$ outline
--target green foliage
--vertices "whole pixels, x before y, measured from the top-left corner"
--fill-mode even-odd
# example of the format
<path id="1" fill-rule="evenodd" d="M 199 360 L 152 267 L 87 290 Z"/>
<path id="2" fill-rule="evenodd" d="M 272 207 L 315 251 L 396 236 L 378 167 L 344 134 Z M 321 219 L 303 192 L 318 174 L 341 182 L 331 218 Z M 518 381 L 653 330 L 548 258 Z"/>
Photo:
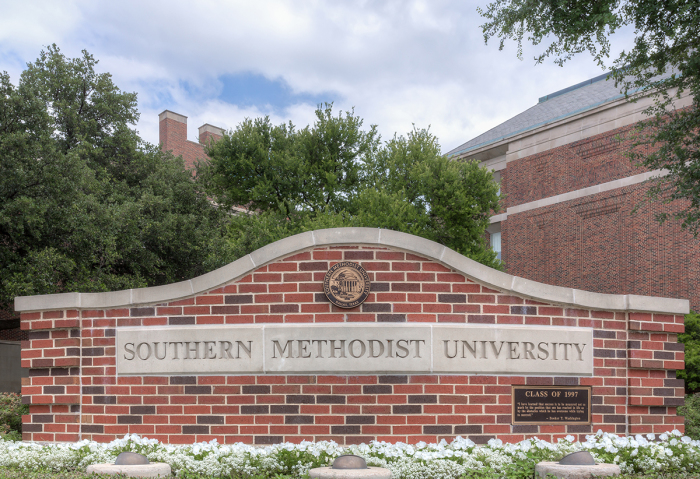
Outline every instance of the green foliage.
<path id="1" fill-rule="evenodd" d="M 441 154 L 437 138 L 427 130 L 415 129 L 405 137 L 397 136 L 382 146 L 373 126 L 367 132 L 361 131 L 362 121 L 351 112 L 334 116 L 329 105 L 316 111 L 317 120 L 313 125 L 297 131 L 293 125 L 272 126 L 268 118 L 245 121 L 209 149 L 212 162 L 198 167 L 198 179 L 204 183 L 217 203 L 229 206 L 246 205 L 257 213 L 233 218 L 230 228 L 230 237 L 235 256 L 239 257 L 276 240 L 309 230 L 345 226 L 385 228 L 414 234 L 438 242 L 489 266 L 501 268 L 501 263 L 485 241 L 484 234 L 492 212 L 498 211 L 498 188 L 490 172 L 476 163 L 451 161 Z"/>
<path id="2" fill-rule="evenodd" d="M 632 161 L 649 169 L 667 169 L 670 174 L 655 180 L 648 194 L 649 199 L 660 199 L 665 203 L 672 203 L 671 214 L 658 214 L 657 219 L 662 222 L 671 217 L 681 220 L 683 227 L 697 235 L 700 222 L 700 89 L 700 6 L 696 0 L 672 0 L 661 2 L 654 0 L 546 0 L 496 0 L 479 12 L 487 21 L 482 25 L 485 41 L 498 36 L 501 50 L 508 39 L 517 42 L 518 56 L 522 59 L 522 45 L 524 37 L 535 46 L 548 41 L 544 51 L 534 58 L 538 64 L 550 56 L 560 66 L 577 54 L 588 51 L 602 68 L 612 49 L 608 37 L 623 26 L 634 27 L 634 46 L 628 51 L 623 51 L 611 65 L 612 77 L 628 97 L 634 101 L 642 96 L 651 96 L 655 101 L 644 111 L 650 118 L 639 123 L 629 155 Z M 692 99 L 691 106 L 677 110 L 675 104 L 681 96 L 689 94 Z"/>
<path id="3" fill-rule="evenodd" d="M 21 440 L 22 424 L 22 415 L 29 414 L 29 406 L 21 404 L 21 395 L 14 393 L 0 393 L 0 438 L 7 440 Z"/>
<path id="4" fill-rule="evenodd" d="M 690 395 L 686 395 L 684 405 L 678 408 L 678 415 L 685 417 L 684 423 L 685 425 L 685 434 L 693 439 L 697 440 L 700 439 L 700 394 L 692 394 Z"/>
<path id="5" fill-rule="evenodd" d="M 685 328 L 685 332 L 678 335 L 678 341 L 684 344 L 685 348 L 685 370 L 677 370 L 677 378 L 685 380 L 686 393 L 692 393 L 700 390 L 700 315 L 692 311 L 686 315 L 684 320 Z"/>
<path id="6" fill-rule="evenodd" d="M 113 83 L 109 74 L 95 72 L 96 60 L 85 51 L 81 58 L 67 59 L 55 45 L 44 50 L 36 62 L 28 65 L 15 87 L 6 73 L 0 74 L 0 304 L 9 305 L 15 295 L 47 294 L 68 291 L 105 291 L 170 283 L 202 274 L 227 262 L 230 258 L 224 236 L 227 216 L 212 205 L 184 167 L 182 160 L 161 152 L 158 147 L 143 143 L 131 125 L 138 117 L 135 94 L 121 92 Z"/>

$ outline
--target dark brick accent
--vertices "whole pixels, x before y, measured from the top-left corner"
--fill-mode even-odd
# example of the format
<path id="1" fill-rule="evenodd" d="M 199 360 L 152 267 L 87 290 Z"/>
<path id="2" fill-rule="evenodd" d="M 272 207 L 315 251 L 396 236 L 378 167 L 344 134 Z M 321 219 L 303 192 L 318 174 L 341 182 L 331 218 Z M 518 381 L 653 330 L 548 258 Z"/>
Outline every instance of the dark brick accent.
<path id="1" fill-rule="evenodd" d="M 466 303 L 466 294 L 438 294 L 438 302 L 443 303 Z"/>
<path id="2" fill-rule="evenodd" d="M 51 371 L 51 376 L 67 376 L 71 375 L 71 370 L 62 368 L 52 368 Z"/>
<path id="3" fill-rule="evenodd" d="M 80 348 L 76 347 L 74 348 L 66 348 L 66 356 L 80 356 Z"/>
<path id="4" fill-rule="evenodd" d="M 206 425 L 182 425 L 182 434 L 209 434 L 210 430 L 210 427 Z"/>
<path id="5" fill-rule="evenodd" d="M 393 387 L 389 385 L 363 385 L 363 394 L 393 394 Z"/>
<path id="6" fill-rule="evenodd" d="M 377 314 L 377 322 L 406 322 L 406 315 L 404 314 Z"/>
<path id="7" fill-rule="evenodd" d="M 346 396 L 342 395 L 317 395 L 316 400 L 317 404 L 346 404 Z"/>
<path id="8" fill-rule="evenodd" d="M 299 405 L 294 405 L 287 404 L 283 405 L 270 405 L 270 413 L 275 414 L 299 414 Z"/>
<path id="9" fill-rule="evenodd" d="M 670 406 L 668 407 L 679 406 L 683 406 L 684 404 L 684 397 L 664 397 L 664 406 Z"/>
<path id="10" fill-rule="evenodd" d="M 423 425 L 423 434 L 452 434 L 453 427 L 450 425 Z"/>
<path id="11" fill-rule="evenodd" d="M 597 414 L 614 414 L 615 412 L 615 407 L 613 406 L 599 405 L 592 405 L 591 408 L 591 412 Z"/>
<path id="12" fill-rule="evenodd" d="M 232 305 L 222 306 L 216 306 L 212 305 L 211 310 L 212 314 L 239 314 L 240 310 L 239 306 Z"/>
<path id="13" fill-rule="evenodd" d="M 117 416 L 117 423 L 120 424 L 142 424 L 142 417 L 140 416 Z"/>
<path id="14" fill-rule="evenodd" d="M 303 262 L 299 264 L 299 271 L 324 271 L 328 269 L 328 262 Z"/>
<path id="15" fill-rule="evenodd" d="M 314 424 L 314 416 L 308 415 L 295 415 L 291 416 L 287 415 L 289 416 L 285 416 L 285 424 Z"/>
<path id="16" fill-rule="evenodd" d="M 43 430 L 43 425 L 41 424 L 23 424 L 22 427 L 22 432 L 42 432 Z"/>
<path id="17" fill-rule="evenodd" d="M 286 400 L 287 404 L 315 404 L 315 396 L 311 395 L 287 395 Z"/>
<path id="18" fill-rule="evenodd" d="M 156 410 L 155 406 L 146 406 L 140 405 L 142 406 L 131 406 L 130 409 L 130 414 L 137 415 L 154 415 L 156 414 Z"/>
<path id="19" fill-rule="evenodd" d="M 269 414 L 269 405 L 242 405 L 240 410 L 242 414 L 246 415 L 253 414 Z"/>
<path id="20" fill-rule="evenodd" d="M 603 417 L 603 421 L 605 424 L 616 423 L 626 423 L 626 416 L 624 415 L 604 415 Z"/>
<path id="21" fill-rule="evenodd" d="M 667 414 L 667 408 L 665 407 L 659 407 L 651 406 L 649 409 L 649 413 L 653 415 L 663 415 Z"/>
<path id="22" fill-rule="evenodd" d="M 254 436 L 254 445 L 268 445 L 282 443 L 284 440 L 283 436 Z"/>
<path id="23" fill-rule="evenodd" d="M 455 425 L 454 428 L 454 434 L 482 434 L 482 425 Z"/>
<path id="24" fill-rule="evenodd" d="M 212 390 L 211 386 L 204 386 L 201 385 L 197 386 L 185 386 L 185 394 L 191 394 L 195 395 L 202 394 L 212 394 Z"/>
<path id="25" fill-rule="evenodd" d="M 70 412 L 75 413 L 79 413 L 80 411 L 80 405 L 71 405 L 70 408 Z"/>
<path id="26" fill-rule="evenodd" d="M 105 404 L 103 405 L 112 404 L 116 404 L 117 402 L 117 397 L 115 396 L 93 396 L 93 404 Z"/>
<path id="27" fill-rule="evenodd" d="M 197 417 L 197 424 L 219 425 L 224 424 L 224 416 L 202 415 Z"/>
<path id="28" fill-rule="evenodd" d="M 116 330 L 114 329 L 105 329 L 104 332 L 104 336 L 107 337 L 115 337 L 116 335 Z"/>
<path id="29" fill-rule="evenodd" d="M 270 385 L 244 385 L 242 388 L 242 394 L 270 394 Z"/>
<path id="30" fill-rule="evenodd" d="M 667 342 L 665 343 L 664 344 L 664 350 L 669 351 L 684 351 L 686 346 L 682 343 L 673 343 Z"/>
<path id="31" fill-rule="evenodd" d="M 274 314 L 277 313 L 299 313 L 299 304 L 277 304 L 275 305 L 270 305 L 270 313 Z"/>
<path id="32" fill-rule="evenodd" d="M 615 339 L 616 337 L 616 333 L 615 331 L 611 331 L 594 329 L 593 332 L 593 336 L 594 338 Z"/>
<path id="33" fill-rule="evenodd" d="M 173 385 L 192 385 L 196 384 L 197 380 L 195 376 L 171 376 L 170 379 L 170 384 Z"/>
<path id="34" fill-rule="evenodd" d="M 331 434 L 361 434 L 361 427 L 357 425 L 332 425 L 331 428 Z"/>
<path id="35" fill-rule="evenodd" d="M 471 440 L 476 444 L 480 445 L 487 444 L 489 440 L 494 439 L 495 439 L 495 436 L 491 435 L 470 435 L 468 438 Z"/>
<path id="36" fill-rule="evenodd" d="M 103 356 L 104 354 L 104 348 L 100 347 L 97 347 L 93 348 L 83 348 L 82 351 L 82 355 L 87 357 L 94 356 Z"/>
<path id="37" fill-rule="evenodd" d="M 385 312 L 390 313 L 392 310 L 392 305 L 388 303 L 364 303 L 362 306 L 362 312 Z M 372 290 L 374 290 L 374 285 L 372 285 Z"/>
<path id="38" fill-rule="evenodd" d="M 673 360 L 675 357 L 675 353 L 671 351 L 654 351 L 654 359 L 667 360 Z"/>
<path id="39" fill-rule="evenodd" d="M 371 291 L 374 292 L 386 292 L 390 291 L 390 283 L 372 283 L 371 286 Z"/>
<path id="40" fill-rule="evenodd" d="M 44 386 L 43 390 L 44 394 L 64 394 L 65 392 L 65 386 Z"/>
<path id="41" fill-rule="evenodd" d="M 351 424 L 375 424 L 375 416 L 346 416 L 346 424 L 350 425 Z"/>
<path id="42" fill-rule="evenodd" d="M 653 395 L 656 396 L 672 397 L 676 395 L 674 389 L 670 388 L 653 388 Z"/>
<path id="43" fill-rule="evenodd" d="M 50 374 L 50 370 L 48 369 L 30 369 L 29 371 L 29 375 L 30 377 L 34 377 L 49 376 Z"/>
<path id="44" fill-rule="evenodd" d="M 89 395 L 98 395 L 105 394 L 104 386 L 83 386 L 82 389 L 82 394 Z"/>
<path id="45" fill-rule="evenodd" d="M 35 423 L 53 423 L 54 421 L 54 415 L 52 414 L 45 415 L 37 414 L 33 414 L 32 417 L 32 422 Z"/>
<path id="46" fill-rule="evenodd" d="M 141 308 L 131 308 L 130 311 L 130 316 L 132 317 L 136 317 L 155 316 L 155 308 L 151 307 L 143 307 Z"/>
<path id="47" fill-rule="evenodd" d="M 48 331 L 28 331 L 28 340 L 49 339 L 50 337 L 50 332 Z"/>
<path id="48" fill-rule="evenodd" d="M 408 376 L 404 375 L 387 375 L 385 376 L 379 376 L 378 379 L 379 384 L 408 384 Z"/>
<path id="49" fill-rule="evenodd" d="M 567 425 L 567 433 L 591 433 L 592 431 L 592 425 Z"/>
<path id="50" fill-rule="evenodd" d="M 534 306 L 526 306 L 514 305 L 510 307 L 510 313 L 514 315 L 537 315 L 537 308 Z"/>
<path id="51" fill-rule="evenodd" d="M 79 338 L 80 336 L 80 330 L 78 329 L 72 329 L 70 332 L 70 337 L 73 338 Z M 105 330 L 105 335 L 107 338 L 107 336 L 113 337 L 114 335 L 114 329 L 107 329 L 109 330 Z M 112 333 L 111 335 L 107 335 L 107 331 L 111 331 Z"/>
<path id="52" fill-rule="evenodd" d="M 664 385 L 665 387 L 676 388 L 684 388 L 685 386 L 685 381 L 682 379 L 664 379 Z"/>
<path id="53" fill-rule="evenodd" d="M 408 404 L 437 404 L 437 395 L 408 395 Z"/>
<path id="54" fill-rule="evenodd" d="M 91 424 L 82 424 L 81 427 L 81 432 L 85 433 L 102 434 L 104 433 L 104 427 L 103 425 Z"/>
<path id="55" fill-rule="evenodd" d="M 246 304 L 253 303 L 253 294 L 242 294 L 240 295 L 229 295 L 225 296 L 225 304 Z"/>
<path id="56" fill-rule="evenodd" d="M 394 414 L 422 414 L 422 405 L 410 405 L 406 404 L 404 405 L 393 405 L 392 410 Z"/>
<path id="57" fill-rule="evenodd" d="M 615 352 L 615 350 L 596 348 L 594 348 L 593 354 L 595 358 L 596 357 L 612 358 L 616 357 Z"/>
<path id="58" fill-rule="evenodd" d="M 535 434 L 539 432 L 539 426 L 537 425 L 513 425 L 512 430 L 513 434 L 514 433 Z"/>
<path id="59" fill-rule="evenodd" d="M 627 341 L 627 348 L 630 349 L 641 349 L 641 341 Z"/>

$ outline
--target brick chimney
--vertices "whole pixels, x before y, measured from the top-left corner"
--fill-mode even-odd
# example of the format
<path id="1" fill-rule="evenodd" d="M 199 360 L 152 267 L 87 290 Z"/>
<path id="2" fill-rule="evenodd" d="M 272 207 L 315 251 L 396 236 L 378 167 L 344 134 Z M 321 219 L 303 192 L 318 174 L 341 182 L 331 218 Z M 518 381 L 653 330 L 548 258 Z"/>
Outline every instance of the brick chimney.
<path id="1" fill-rule="evenodd" d="M 182 156 L 187 169 L 193 169 L 198 161 L 205 161 L 209 159 L 204 152 L 204 145 L 222 138 L 223 134 L 223 129 L 209 124 L 205 124 L 199 128 L 199 143 L 187 140 L 187 117 L 183 115 L 167 110 L 159 114 L 159 139 L 162 151 L 170 151 L 176 156 Z"/>

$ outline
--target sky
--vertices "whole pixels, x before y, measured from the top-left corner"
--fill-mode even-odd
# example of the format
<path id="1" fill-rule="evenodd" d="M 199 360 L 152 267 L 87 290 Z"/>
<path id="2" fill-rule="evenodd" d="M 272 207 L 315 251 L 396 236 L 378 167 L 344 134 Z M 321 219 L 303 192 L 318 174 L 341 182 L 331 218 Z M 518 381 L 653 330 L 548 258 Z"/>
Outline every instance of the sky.
<path id="1" fill-rule="evenodd" d="M 67 57 L 77 57 L 84 48 L 99 61 L 97 71 L 111 73 L 116 85 L 124 91 L 137 92 L 140 119 L 136 127 L 144 140 L 158 144 L 158 114 L 167 109 L 188 117 L 188 138 L 197 141 L 197 128 L 206 122 L 230 130 L 246 118 L 269 116 L 274 124 L 291 121 L 300 128 L 312 123 L 317 105 L 333 102 L 333 111 L 354 109 L 366 126 L 376 125 L 384 140 L 409 132 L 414 127 L 429 128 L 439 139 L 444 153 L 536 104 L 538 98 L 603 73 L 590 56 L 581 55 L 561 68 L 550 62 L 536 66 L 533 58 L 543 47 L 526 47 L 521 61 L 517 57 L 514 43 L 499 52 L 497 40 L 484 44 L 477 7 L 485 8 L 488 0 L 370 1 L 329 0 L 325 1 L 303 0 L 207 1 L 154 0 L 84 1 L 0 0 L 0 71 L 7 71 L 15 84 L 27 63 L 35 61 L 43 47 L 55 43 Z M 622 31 L 613 45 L 616 50 L 630 45 L 631 35 Z"/>

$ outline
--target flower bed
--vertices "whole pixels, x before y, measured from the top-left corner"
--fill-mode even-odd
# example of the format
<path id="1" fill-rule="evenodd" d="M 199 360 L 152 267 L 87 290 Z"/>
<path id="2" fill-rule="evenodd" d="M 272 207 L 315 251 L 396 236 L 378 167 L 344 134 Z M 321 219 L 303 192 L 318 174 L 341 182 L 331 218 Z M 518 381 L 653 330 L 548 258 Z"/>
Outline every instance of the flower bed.
<path id="1" fill-rule="evenodd" d="M 257 447 L 243 444 L 221 445 L 215 441 L 184 446 L 165 445 L 156 440 L 130 435 L 107 444 L 85 441 L 72 444 L 56 444 L 48 445 L 0 440 L 0 466 L 25 471 L 59 471 L 84 470 L 89 464 L 112 463 L 120 452 L 129 451 L 145 454 L 151 462 L 167 462 L 178 476 L 196 475 L 221 476 L 262 476 L 271 478 L 279 475 L 302 476 L 311 468 L 327 465 L 340 454 L 356 454 L 365 457 L 369 465 L 390 468 L 394 479 L 450 479 L 464 477 L 497 477 L 520 478 L 532 477 L 536 463 L 545 460 L 557 460 L 568 453 L 583 449 L 591 452 L 598 462 L 618 463 L 624 473 L 700 473 L 700 441 L 691 440 L 676 430 L 656 437 L 651 434 L 646 436 L 622 437 L 600 432 L 579 444 L 571 435 L 555 444 L 534 438 L 515 444 L 504 444 L 499 440 L 491 440 L 486 446 L 476 446 L 472 441 L 458 437 L 452 443 L 416 444 L 374 442 L 368 445 L 342 447 L 332 442 L 291 444 L 287 443 L 264 447 Z"/>

